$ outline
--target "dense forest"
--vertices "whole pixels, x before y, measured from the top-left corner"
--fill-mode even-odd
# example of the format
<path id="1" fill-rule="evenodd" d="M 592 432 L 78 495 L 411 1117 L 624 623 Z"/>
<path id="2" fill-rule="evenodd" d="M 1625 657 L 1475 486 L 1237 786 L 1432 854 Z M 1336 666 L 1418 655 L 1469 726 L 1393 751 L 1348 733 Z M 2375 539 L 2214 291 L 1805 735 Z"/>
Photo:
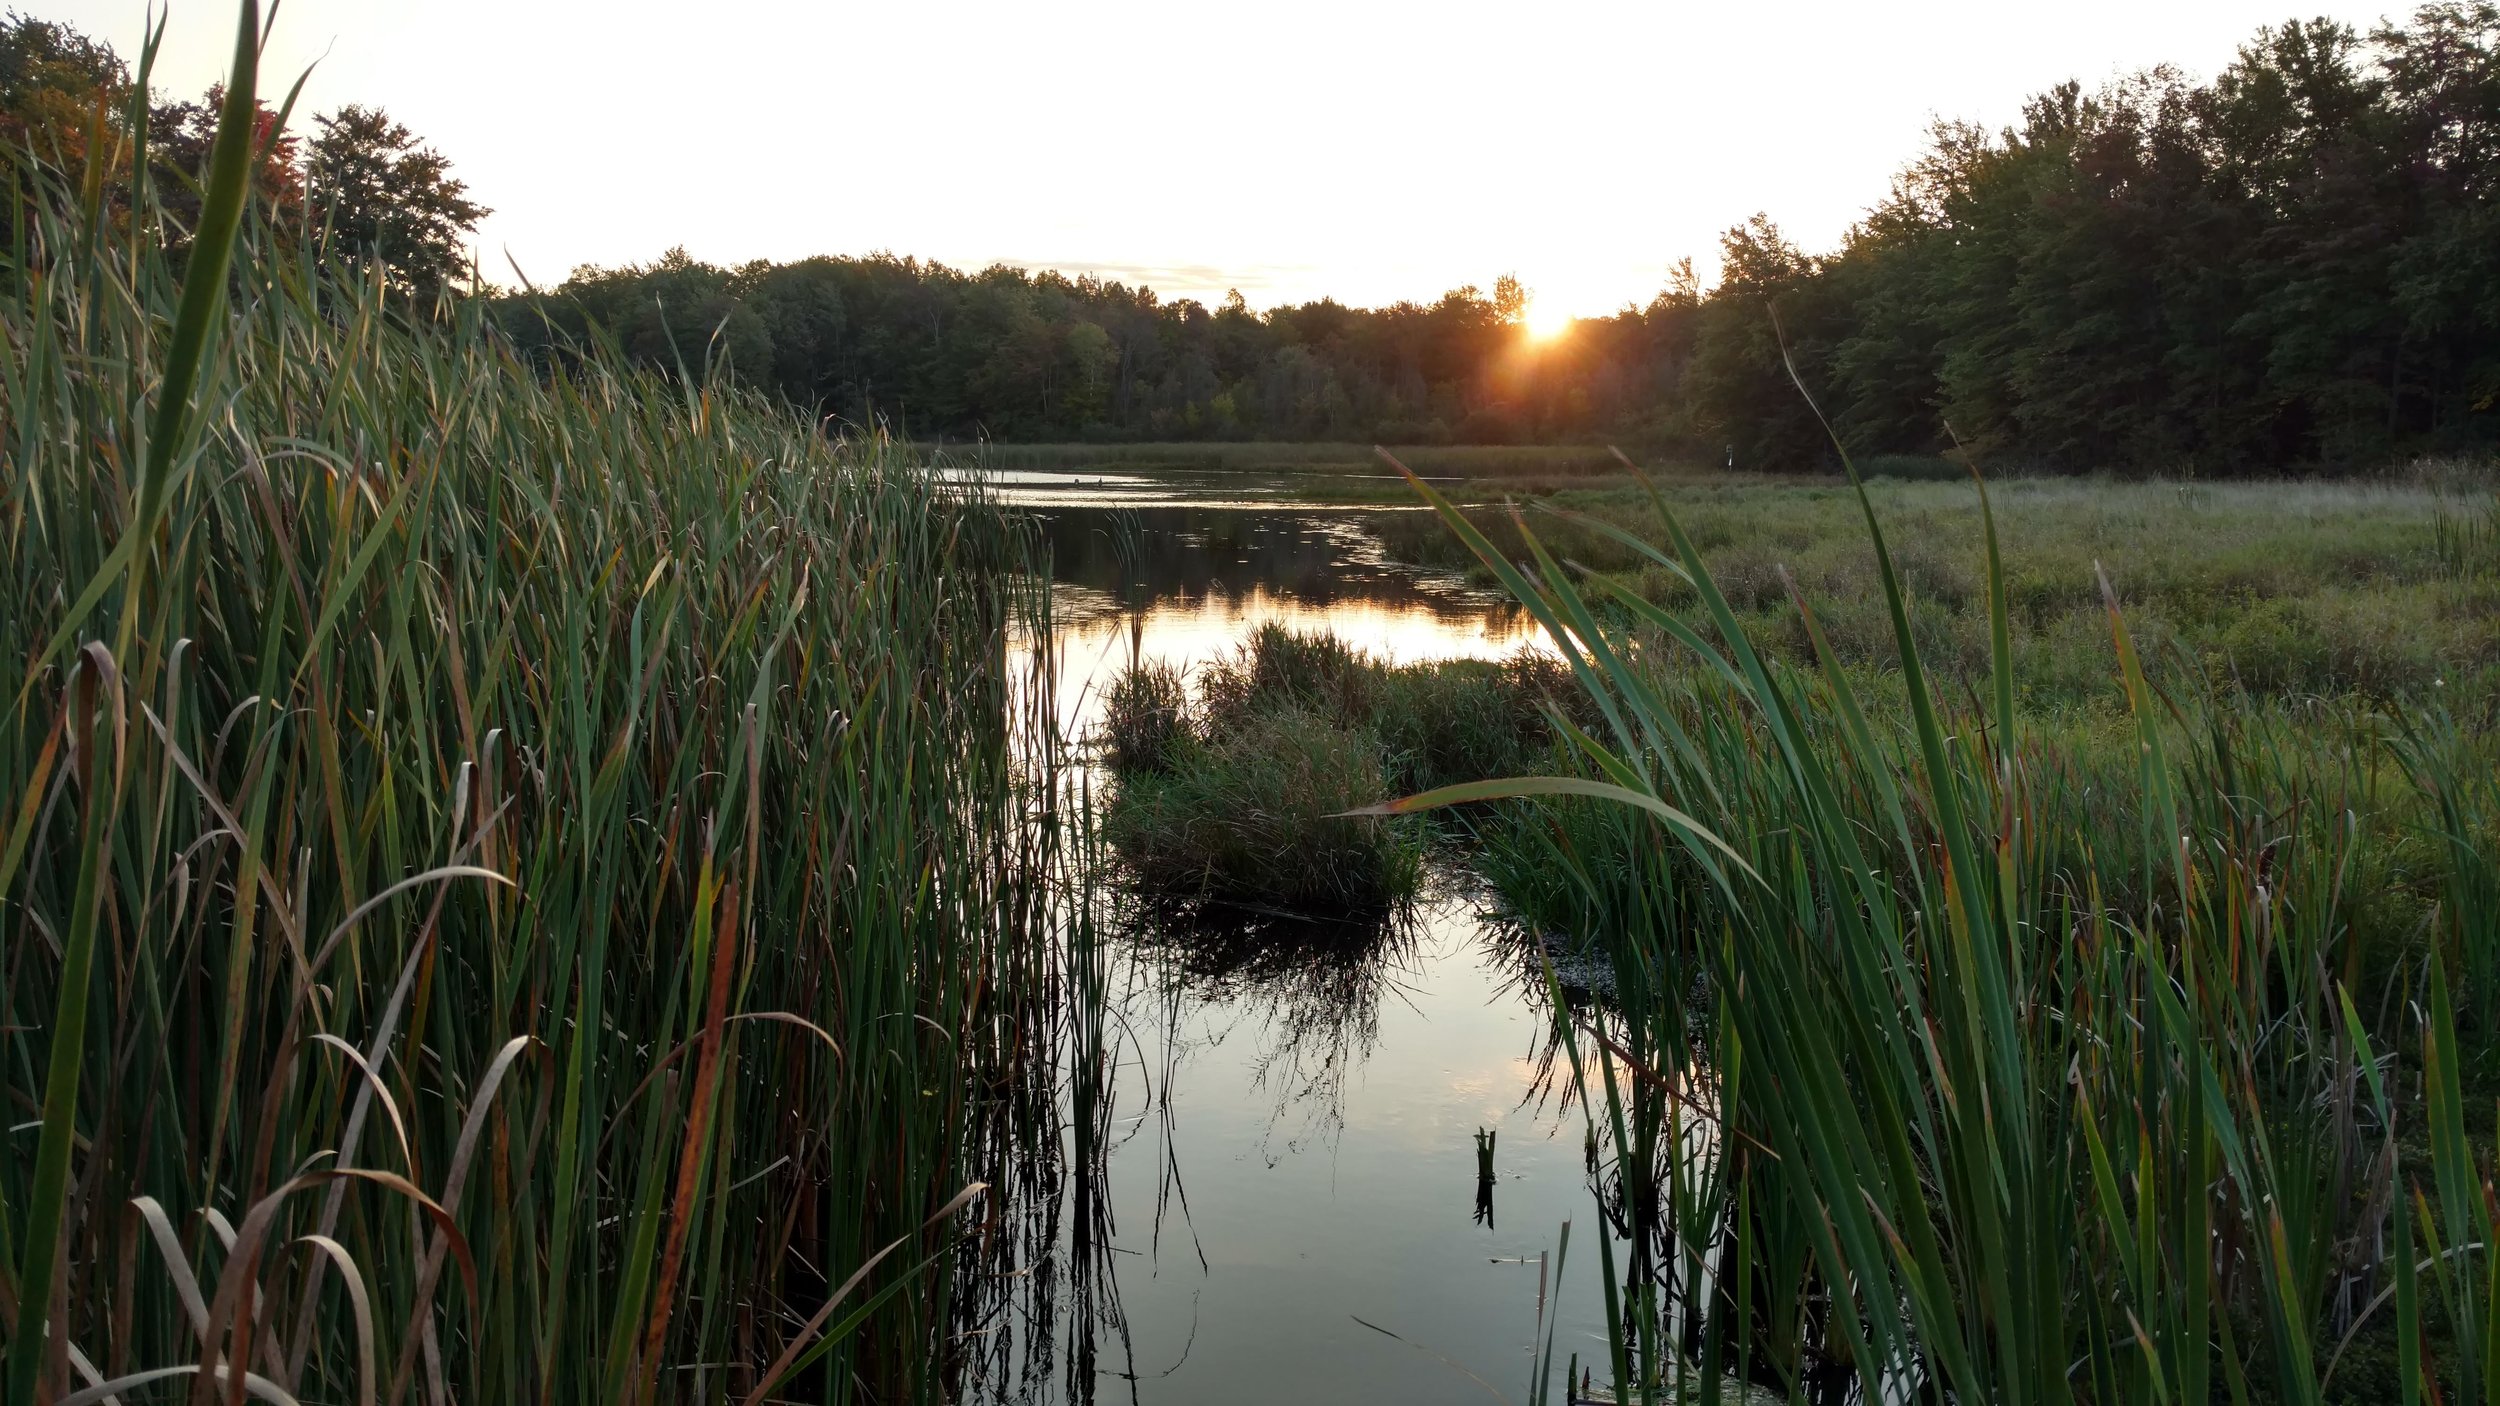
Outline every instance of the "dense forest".
<path id="1" fill-rule="evenodd" d="M 1335 439 L 1493 443 L 1611 436 L 1774 469 L 1819 460 L 1825 441 L 1781 365 L 1781 335 L 1842 436 L 1862 452 L 1933 452 L 1955 437 L 2004 463 L 2222 471 L 2312 463 L 2357 464 L 2500 441 L 2500 6 L 2440 3 L 2366 34 L 2323 20 L 2265 29 L 2208 83 L 2160 68 L 2090 92 L 2070 82 L 2027 102 L 2019 124 L 1998 131 L 1942 120 L 1881 202 L 1828 254 L 1801 250 L 1760 214 L 1724 234 L 1715 288 L 1678 263 L 1655 300 L 1531 345 L 1513 283 L 1370 310 L 1323 301 L 1265 311 L 1158 299 L 1150 289 L 1001 267 L 972 272 L 886 255 L 714 268 L 674 252 L 645 267 L 581 270 L 554 291 L 511 301 L 506 325 L 535 346 L 580 337 L 596 321 L 639 358 L 725 362 L 827 415 L 930 435 L 1031 439 Z"/>
<path id="2" fill-rule="evenodd" d="M 1651 302 L 1532 341 L 1515 279 L 1372 310 L 1326 300 L 1266 310 L 1160 298 L 1149 288 L 1000 266 L 974 272 L 887 254 L 717 268 L 673 251 L 647 266 L 578 269 L 558 287 L 495 294 L 499 324 L 532 356 L 558 359 L 604 341 L 657 366 L 722 369 L 840 424 L 886 426 L 920 439 L 1312 439 L 1486 444 L 1614 439 L 1752 468 L 1808 467 L 1829 456 L 1826 439 L 1783 364 L 1783 347 L 1846 443 L 1862 453 L 1932 453 L 1957 439 L 2002 465 L 2223 473 L 2303 465 L 2365 466 L 2420 452 L 2483 451 L 2500 440 L 2500 5 L 2442 2 L 2366 33 L 2326 20 L 2263 29 L 2209 82 L 2159 68 L 2089 91 L 2071 82 L 2027 101 L 2020 122 L 1997 131 L 1945 120 L 1836 251 L 1804 251 L 1761 214 L 1724 233 L 1714 287 L 1678 260 Z M 301 226 L 376 261 L 411 290 L 445 296 L 462 284 L 461 241 L 480 215 L 443 158 L 377 110 L 352 107 L 319 119 L 308 143 L 273 139 L 263 194 Z M 0 141 L 21 152 L 78 145 L 94 91 L 133 81 L 110 51 L 59 26 L 17 19 L 0 32 Z M 171 103 L 158 119 L 177 162 L 208 108 Z"/>

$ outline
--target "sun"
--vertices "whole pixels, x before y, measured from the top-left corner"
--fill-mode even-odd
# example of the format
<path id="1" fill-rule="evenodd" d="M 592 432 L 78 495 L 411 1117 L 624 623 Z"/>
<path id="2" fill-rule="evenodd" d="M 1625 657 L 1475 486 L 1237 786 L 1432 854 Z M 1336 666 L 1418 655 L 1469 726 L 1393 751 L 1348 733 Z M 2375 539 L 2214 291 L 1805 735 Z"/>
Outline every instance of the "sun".
<path id="1" fill-rule="evenodd" d="M 1523 314 L 1524 326 L 1531 340 L 1542 342 L 1552 340 L 1567 331 L 1574 319 L 1568 311 L 1557 305 L 1538 300 L 1529 303 Z"/>

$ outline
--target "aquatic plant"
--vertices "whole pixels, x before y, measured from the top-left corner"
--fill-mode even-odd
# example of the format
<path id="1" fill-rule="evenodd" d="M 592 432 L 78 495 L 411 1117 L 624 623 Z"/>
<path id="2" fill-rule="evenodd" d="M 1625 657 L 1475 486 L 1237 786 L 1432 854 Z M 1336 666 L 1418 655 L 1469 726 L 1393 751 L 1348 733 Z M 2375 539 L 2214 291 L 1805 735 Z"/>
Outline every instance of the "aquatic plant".
<path id="1" fill-rule="evenodd" d="M 1247 640 L 1203 669 L 1197 687 L 1206 730 L 1217 735 L 1268 708 L 1289 707 L 1320 713 L 1353 727 L 1371 721 L 1384 671 L 1375 661 L 1331 631 L 1296 631 L 1273 621 L 1260 625 Z"/>
<path id="2" fill-rule="evenodd" d="M 1558 659 L 1530 647 L 1497 661 L 1454 659 L 1382 667 L 1370 722 L 1401 785 L 1415 789 L 1513 771 L 1549 759 L 1557 740 L 1548 711 L 1576 719 L 1581 713 L 1578 690 Z"/>
<path id="3" fill-rule="evenodd" d="M 260 21 L 247 1 L 198 224 L 172 230 L 146 184 L 100 199 L 105 176 L 11 166 L 13 229 L 0 276 L 0 649 L 21 668 L 0 742 L 0 1064 L 19 1119 L 0 1164 L 9 1402 L 92 1400 L 190 1378 L 195 1399 L 570 1401 L 934 1398 L 947 1392 L 948 1252 L 978 1169 L 966 1136 L 989 1069 L 1008 1069 L 1056 977 L 1062 798 L 1018 760 L 1056 756 L 1049 718 L 1015 709 L 1016 641 L 1048 627 L 1032 541 L 977 495 L 950 496 L 878 442 L 835 445 L 785 410 L 694 376 L 670 382 L 593 357 L 541 377 L 463 300 L 421 303 L 264 220 L 246 194 Z M 145 78 L 162 28 L 150 35 L 131 111 L 97 118 L 111 145 L 146 142 Z"/>
<path id="4" fill-rule="evenodd" d="M 2391 1379 L 2348 1390 L 2482 1399 L 2500 1355 L 2489 1325 L 2490 1203 L 2462 1107 L 2450 963 L 2485 981 L 2499 939 L 2463 856 L 2487 820 L 2450 820 L 2451 854 L 2428 864 L 2460 926 L 2445 949 L 2373 946 L 2355 879 L 2356 836 L 2393 770 L 2368 735 L 2311 754 L 2202 692 L 2158 693 L 2105 582 L 2111 656 L 2132 715 L 2123 804 L 2109 805 L 2019 709 L 2008 570 L 1980 487 L 1986 668 L 1960 703 L 1930 680 L 1900 564 L 1865 487 L 1854 490 L 1893 651 L 1888 673 L 1845 667 L 1803 591 L 1787 590 L 1811 663 L 1793 664 L 1757 645 L 1673 506 L 1652 495 L 1663 547 L 1606 520 L 1580 521 L 1686 590 L 1704 618 L 1691 624 L 1622 580 L 1569 572 L 1523 522 L 1517 561 L 1419 479 L 1415 488 L 1558 641 L 1601 725 L 1579 732 L 1569 775 L 1485 779 L 1370 808 L 1391 815 L 1496 798 L 1571 796 L 1616 804 L 1659 861 L 1579 896 L 1615 963 L 1620 1020 L 1588 1015 L 1560 1023 L 1577 1096 L 1608 1151 L 1597 1180 L 1619 1237 L 1602 1261 L 1616 1399 L 1720 1399 L 1749 1379 L 1794 1397 L 2014 1401 L 2324 1400 L 2345 1347 L 2367 1332 L 2393 1341 Z M 2407 755 L 2412 785 L 2476 811 L 2490 750 L 2433 728 Z M 2428 1126 L 2430 1155 L 2403 1151 L 2408 1125 Z M 2421 1082 L 2390 1067 L 2418 1049 Z"/>
<path id="5" fill-rule="evenodd" d="M 1150 892 L 1254 904 L 1367 908 L 1411 897 L 1420 878 L 1419 829 L 1336 816 L 1375 797 L 1366 787 L 1413 789 L 1544 758 L 1555 744 L 1547 710 L 1571 711 L 1569 681 L 1556 660 L 1529 650 L 1500 662 L 1457 660 L 1394 665 L 1378 660 L 1329 632 L 1298 632 L 1270 623 L 1201 672 L 1194 701 L 1178 671 L 1150 660 L 1122 671 L 1107 690 L 1099 733 L 1118 784 L 1103 819 L 1106 842 Z"/>
<path id="6" fill-rule="evenodd" d="M 1378 743 L 1366 733 L 1315 712 L 1280 704 L 1240 717 L 1181 753 L 1166 772 L 1126 772 L 1100 821 L 1106 846 L 1145 891 L 1160 896 L 1309 911 L 1376 910 L 1412 899 L 1422 882 L 1422 849 L 1418 826 L 1341 817 L 1389 786 Z"/>
<path id="7" fill-rule="evenodd" d="M 1183 749 L 1197 739 L 1186 677 L 1178 667 L 1159 661 L 1145 661 L 1119 672 L 1105 692 L 1098 729 L 1107 762 L 1117 774 L 1170 771 Z"/>

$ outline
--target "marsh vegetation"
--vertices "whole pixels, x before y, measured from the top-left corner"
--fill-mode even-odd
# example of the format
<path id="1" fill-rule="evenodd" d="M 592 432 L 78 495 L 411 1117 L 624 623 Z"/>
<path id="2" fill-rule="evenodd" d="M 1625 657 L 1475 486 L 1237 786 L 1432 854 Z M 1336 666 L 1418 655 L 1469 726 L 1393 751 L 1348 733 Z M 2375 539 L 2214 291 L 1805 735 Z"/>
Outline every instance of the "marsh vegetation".
<path id="1" fill-rule="evenodd" d="M 2001 138 L 1954 128 L 1841 254 L 1808 261 L 1761 221 L 1730 234 L 1727 283 L 1579 327 L 1524 370 L 1515 285 L 1419 308 L 1203 309 L 1099 284 L 872 260 L 719 271 L 680 257 L 497 300 L 457 292 L 446 240 L 474 206 L 376 114 L 344 110 L 303 165 L 256 94 L 257 14 L 246 4 L 220 105 L 173 106 L 57 27 L 9 22 L 10 237 L 0 267 L 0 646 L 21 668 L 0 753 L 0 1293 L 8 1406 L 107 1401 L 1089 1401 L 1108 1388 L 1267 1400 L 1290 1367 L 1315 1391 L 1476 1383 L 1531 1399 L 2206 1403 L 2500 1400 L 2500 1226 L 2489 1101 L 2500 1075 L 2500 494 L 2489 459 L 2487 323 L 2421 313 L 2469 294 L 2490 134 L 2434 116 L 2488 107 L 2488 7 L 2438 6 L 2362 42 L 2327 25 L 2270 30 L 2221 81 L 2051 93 Z M 2158 377 L 2135 344 L 2021 342 L 2075 303 L 2138 308 L 2146 285 L 2110 255 L 2173 218 L 2228 237 L 2189 260 L 2241 280 L 2190 299 Z M 1553 438 L 1385 456 L 1330 442 L 923 446 L 827 424 L 892 368 L 940 429 L 1078 433 Z M 2403 234 L 2328 269 L 2365 317 L 2312 346 L 2304 269 L 2400 187 Z M 2377 460 L 2449 450 L 2362 478 L 2047 477 L 2040 469 Z M 2110 178 L 2167 201 L 2114 224 L 2012 196 Z M 416 239 L 341 192 L 432 172 Z M 1929 423 L 1944 403 L 2020 473 L 1982 484 Z M 1684 448 L 1655 478 L 1577 437 L 1617 426 Z M 2359 183 L 2323 189 L 2259 138 L 2288 130 Z M 962 314 L 927 347 L 894 330 L 921 293 Z M 1836 386 L 1838 435 L 1821 433 L 1801 384 Z M 1074 479 L 1078 494 L 1015 500 L 1017 474 Z M 1726 470 L 1725 438 L 1785 475 Z M 688 358 L 670 307 L 713 329 Z M 2274 112 L 2288 84 L 2340 104 Z M 1784 351 L 1764 302 L 1803 312 Z"/>
<path id="2" fill-rule="evenodd" d="M 1638 519 L 1620 499 L 1491 522 L 1439 498 L 1439 524 L 1537 615 L 1573 675 L 1547 656 L 1528 692 L 1494 668 L 1394 667 L 1327 640 L 1264 633 L 1199 689 L 1158 679 L 1156 724 L 1198 739 L 1239 724 L 1245 678 L 1363 738 L 1410 799 L 1384 817 L 1468 805 L 1463 852 L 1528 930 L 1603 952 L 1607 993 L 1557 1026 L 1594 1148 L 1611 1337 L 1595 1372 L 1639 1397 L 1731 1393 L 1744 1381 L 1785 1396 L 2141 1399 L 2146 1392 L 2368 1401 L 2483 1378 L 2477 1281 L 2431 1271 L 2478 1242 L 2488 1128 L 2466 1118 L 2459 1090 L 2486 1083 L 2500 799 L 2487 723 L 2497 564 L 2477 552 L 2489 488 L 2463 472 L 2430 484 L 2213 492 L 2190 485 L 1717 489 L 1671 482 Z M 1385 739 L 1457 735 L 1427 680 L 1469 690 L 1462 712 L 1505 717 L 1500 742 L 1442 773 Z M 2357 600 L 2418 630 L 2318 628 L 2250 643 L 2267 601 L 2348 612 Z M 1199 828 L 1264 811 L 1268 796 L 1237 787 L 1189 818 Z M 2142 631 L 2112 578 L 2127 572 L 2179 624 Z M 2285 664 L 2320 640 L 2409 664 Z M 2028 659 L 2058 660 L 2060 673 L 2026 681 Z"/>
<path id="3" fill-rule="evenodd" d="M 2017 696 L 2029 712 L 2110 718 L 2124 705 L 2108 646 L 2104 575 L 2145 650 L 2222 692 L 2277 699 L 2435 702 L 2483 718 L 2500 688 L 2499 559 L 2489 545 L 2500 503 L 2489 462 L 2440 459 L 2367 480 L 2224 482 L 2026 478 L 1992 483 Z M 1825 637 L 1845 664 L 1898 668 L 1900 655 L 1856 496 L 1844 481 L 1796 482 L 1669 472 L 1658 479 L 1729 607 L 1765 649 L 1795 663 L 1815 658 L 1788 583 L 1812 601 Z M 1894 532 L 1890 555 L 1926 667 L 1959 687 L 1984 683 L 1990 668 L 1988 557 L 1981 513 L 1964 469 L 1962 481 L 1872 480 L 1867 492 Z M 1549 494 L 1534 529 L 1551 554 L 1648 601 L 1696 618 L 1701 600 L 1683 576 L 1645 551 L 1663 540 L 1647 490 L 1631 485 Z M 1393 556 L 1495 582 L 1498 577 L 1433 519 L 1399 514 L 1376 523 Z M 1524 556 L 1522 535 L 1506 507 L 1480 503 L 1467 516 L 1506 556 Z"/>
<path id="4" fill-rule="evenodd" d="M 441 300 L 281 229 L 250 190 L 256 24 L 248 5 L 196 224 L 159 203 L 144 152 L 89 168 L 88 191 L 20 165 L 0 312 L 0 645 L 18 669 L 0 755 L 1 1055 L 13 1109 L 0 1171 L 10 1402 L 155 1399 L 198 1382 L 194 1399 L 568 1401 L 941 1398 L 960 1369 L 949 1293 L 965 1194 L 991 1178 L 1001 1072 L 1043 1051 L 1068 934 L 1051 716 L 1009 706 L 1049 612 L 1036 537 L 978 494 L 947 496 L 878 441 L 836 443 L 757 395 L 594 361 L 546 375 L 522 362 L 471 301 Z M 143 106 L 110 130 L 144 142 Z"/>
<path id="5" fill-rule="evenodd" d="M 1347 817 L 1382 798 L 1518 771 L 1546 760 L 1554 741 L 1545 710 L 1570 701 L 1572 681 L 1556 659 L 1528 648 L 1500 660 L 1450 659 L 1394 664 L 1369 655 L 1331 632 L 1302 633 L 1271 622 L 1256 628 L 1242 645 L 1189 676 L 1167 664 L 1149 663 L 1122 671 L 1110 684 L 1096 739 L 1118 783 L 1103 814 L 1104 841 L 1135 879 L 1162 896 L 1236 905 L 1281 905 L 1304 910 L 1377 909 L 1413 898 L 1420 885 L 1428 835 L 1421 824 Z"/>

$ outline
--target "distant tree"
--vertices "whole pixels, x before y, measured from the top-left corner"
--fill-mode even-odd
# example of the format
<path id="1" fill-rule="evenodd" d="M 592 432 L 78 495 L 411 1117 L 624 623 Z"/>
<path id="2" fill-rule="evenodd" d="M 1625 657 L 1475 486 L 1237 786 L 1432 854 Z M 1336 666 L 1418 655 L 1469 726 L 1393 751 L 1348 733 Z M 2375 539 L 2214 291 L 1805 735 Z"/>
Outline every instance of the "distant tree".
<path id="1" fill-rule="evenodd" d="M 102 135 L 103 199 L 117 216 L 128 211 L 132 157 L 138 133 L 131 129 L 133 84 L 125 65 L 108 44 L 86 37 L 67 25 L 24 18 L 12 11 L 0 23 L 0 148 L 21 152 L 71 180 L 86 178 L 92 139 Z M 166 238 L 179 249 L 197 215 L 199 181 L 216 128 L 224 88 L 219 85 L 197 102 L 150 102 L 145 137 L 157 197 L 150 208 L 167 221 Z M 258 136 L 262 160 L 257 176 L 258 191 L 270 207 L 294 208 L 302 193 L 294 138 L 277 130 L 276 112 L 262 103 Z"/>
<path id="2" fill-rule="evenodd" d="M 2250 272 L 2239 326 L 2264 364 L 2267 392 L 2282 409 L 2270 449 L 2351 461 L 2385 451 L 2400 432 L 2403 364 L 2408 358 L 2391 285 L 2389 255 L 2415 230 L 2416 178 L 2403 154 L 2391 147 L 2379 84 L 2358 37 L 2345 26 L 2322 20 L 2289 23 L 2263 32 L 2217 80 L 2209 110 L 2220 175 L 2252 203 L 2256 223 L 2241 256 Z"/>
<path id="3" fill-rule="evenodd" d="M 212 87 L 200 100 L 153 105 L 149 121 L 149 149 L 158 209 L 168 222 L 167 238 L 177 248 L 187 240 L 201 207 L 201 191 L 225 93 L 222 85 Z M 303 175 L 298 159 L 301 142 L 291 133 L 278 130 L 278 113 L 265 102 L 257 102 L 256 142 L 260 158 L 254 183 L 265 213 L 279 217 L 281 231 L 291 231 L 294 222 L 286 217 L 301 213 L 304 195 Z"/>
<path id="4" fill-rule="evenodd" d="M 2391 252 L 2391 290 L 2410 345 L 2417 349 L 2414 390 L 2436 441 L 2470 444 L 2476 423 L 2500 410 L 2500 6 L 2478 3 L 2425 6 L 2408 26 L 2384 26 L 2372 36 L 2385 76 L 2385 97 L 2397 150 L 2413 154 L 2422 204 L 2420 225 Z"/>
<path id="5" fill-rule="evenodd" d="M 1101 423 L 1110 410 L 1110 394 L 1119 354 L 1109 333 L 1095 322 L 1079 320 L 1069 324 L 1064 339 L 1065 385 L 1055 419 L 1070 431 L 1080 433 Z"/>
<path id="6" fill-rule="evenodd" d="M 88 38 L 67 25 L 25 17 L 12 9 L 0 15 L 0 144 L 25 150 L 63 170 L 83 169 L 89 133 L 100 120 L 111 133 L 121 115 L 117 108 L 130 83 L 127 67 L 108 44 Z"/>
<path id="7" fill-rule="evenodd" d="M 1524 353 L 1514 327 L 1528 300 L 1515 276 L 1370 310 L 1323 299 L 1258 311 L 1236 290 L 1211 307 L 1108 281 L 998 267 L 971 273 L 890 255 L 754 266 L 731 275 L 670 259 L 641 269 L 583 270 L 554 293 L 504 303 L 516 341 L 598 324 L 616 331 L 632 355 L 674 368 L 666 336 L 699 330 L 740 369 L 823 414 L 949 436 L 1155 438 L 1344 436 L 1406 441 L 1617 438 L 1768 471 L 1828 464 L 1831 444 L 1790 377 L 1791 362 L 1852 453 L 1934 453 L 1955 437 L 1989 457 L 2063 469 L 2195 467 L 2214 472 L 2500 446 L 2500 2 L 2446 0 L 2366 35 L 2323 20 L 2262 29 L 2210 82 L 2158 68 L 2092 89 L 2066 82 L 2032 96 L 2005 129 L 1943 120 L 1835 250 L 1804 250 L 1764 214 L 1726 232 L 1714 287 L 1678 262 L 1655 298 Z"/>
<path id="8" fill-rule="evenodd" d="M 1791 357 L 1820 377 L 1823 359 L 1818 323 L 1810 312 L 1816 302 L 1815 263 L 1766 216 L 1760 213 L 1722 234 L 1720 282 L 1699 310 L 1696 348 L 1682 386 L 1691 403 L 1691 425 L 1713 458 L 1732 451 L 1739 468 L 1800 469 L 1820 463 L 1829 453 L 1820 425 L 1798 395 L 1788 370 Z"/>
<path id="9" fill-rule="evenodd" d="M 732 283 L 740 299 L 753 307 L 772 345 L 771 379 L 784 396 L 811 411 L 821 410 L 834 392 L 847 354 L 848 316 L 843 292 L 844 272 L 841 261 L 817 258 L 785 266 L 758 261 L 739 271 Z"/>
<path id="10" fill-rule="evenodd" d="M 1701 299 L 1701 286 L 1691 257 L 1687 255 L 1678 258 L 1669 268 L 1666 284 L 1655 306 L 1682 308 L 1697 307 Z"/>
<path id="11" fill-rule="evenodd" d="M 468 199 L 466 184 L 450 174 L 450 161 L 378 108 L 350 105 L 316 120 L 318 132 L 309 143 L 307 166 L 313 218 L 335 247 L 350 259 L 378 258 L 393 282 L 420 292 L 432 292 L 455 280 L 464 270 L 463 240 L 490 210 Z"/>
<path id="12" fill-rule="evenodd" d="M 1842 256 L 1833 260 L 1827 276 L 1838 299 L 1850 309 L 1849 325 L 1833 347 L 1824 394 L 1831 402 L 1835 429 L 1855 452 L 1937 448 L 1945 438 L 1934 401 L 1943 348 L 1942 330 L 1933 299 L 1951 249 L 1926 226 L 1895 223 L 1879 212 L 1851 231 Z"/>
<path id="13" fill-rule="evenodd" d="M 772 375 L 776 364 L 771 330 L 762 316 L 740 294 L 739 282 L 725 271 L 693 259 L 683 247 L 675 247 L 648 266 L 611 275 L 613 302 L 601 319 L 632 356 L 665 367 L 693 370 L 722 365 L 744 380 L 761 381 Z"/>
<path id="14" fill-rule="evenodd" d="M 137 92 L 126 66 L 109 46 L 66 25 L 23 17 L 13 10 L 0 17 L 0 161 L 28 159 L 73 182 L 97 175 L 106 217 L 119 221 L 142 209 L 168 247 L 179 254 L 197 220 L 205 171 L 225 94 L 218 86 L 194 102 Z M 361 260 L 378 252 L 392 282 L 424 292 L 445 286 L 461 271 L 461 240 L 488 211 L 467 198 L 465 184 L 450 175 L 449 161 L 379 110 L 351 105 L 317 121 L 318 133 L 308 141 L 279 126 L 278 113 L 263 101 L 257 108 L 256 217 L 270 221 L 272 237 L 284 242 L 304 232 L 310 193 L 314 227 L 327 229 L 342 257 Z M 135 176 L 144 174 L 152 198 L 134 203 Z M 145 173 L 133 171 L 135 152 L 146 152 Z"/>
<path id="15" fill-rule="evenodd" d="M 1524 323 L 1531 295 L 1515 274 L 1506 272 L 1497 277 L 1494 287 L 1493 304 L 1496 317 L 1506 325 L 1516 326 Z"/>

